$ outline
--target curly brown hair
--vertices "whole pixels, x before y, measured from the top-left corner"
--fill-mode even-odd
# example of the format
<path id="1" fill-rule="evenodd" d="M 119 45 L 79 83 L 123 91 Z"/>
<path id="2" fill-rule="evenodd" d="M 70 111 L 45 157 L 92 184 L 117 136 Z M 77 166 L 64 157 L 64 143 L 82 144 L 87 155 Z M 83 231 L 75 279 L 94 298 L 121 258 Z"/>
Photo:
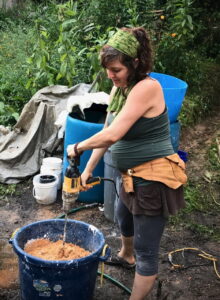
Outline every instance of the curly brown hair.
<path id="1" fill-rule="evenodd" d="M 127 31 L 133 34 L 139 42 L 139 46 L 137 50 L 137 56 L 135 59 L 129 56 L 108 45 L 103 46 L 100 53 L 101 65 L 105 68 L 107 68 L 108 64 L 114 60 L 118 60 L 124 65 L 128 68 L 129 72 L 128 82 L 129 84 L 134 82 L 136 83 L 146 78 L 147 74 L 152 71 L 153 62 L 153 58 L 151 44 L 150 39 L 147 32 L 143 27 L 127 28 L 123 27 L 121 30 Z M 135 63 L 138 58 L 138 64 Z"/>

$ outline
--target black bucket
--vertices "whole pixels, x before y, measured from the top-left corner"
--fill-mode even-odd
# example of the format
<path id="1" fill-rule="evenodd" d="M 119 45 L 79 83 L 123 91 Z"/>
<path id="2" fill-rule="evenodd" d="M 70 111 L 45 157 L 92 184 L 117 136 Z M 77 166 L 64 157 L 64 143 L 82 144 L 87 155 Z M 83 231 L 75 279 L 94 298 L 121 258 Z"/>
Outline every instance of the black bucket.
<path id="1" fill-rule="evenodd" d="M 64 220 L 58 219 L 53 219 L 33 223 L 22 228 L 17 232 L 11 242 L 16 253 L 19 259 L 19 270 L 21 298 L 23 300 L 57 299 L 74 300 L 88 300 L 92 299 L 97 275 L 98 265 L 100 261 L 105 261 L 111 253 L 108 247 L 106 256 L 101 256 L 105 241 L 103 234 L 95 227 L 86 223 L 70 219 L 67 221 L 66 242 L 73 243 L 91 252 L 91 254 L 83 258 L 65 261 L 55 261 L 44 260 L 30 255 L 23 250 L 26 243 L 31 239 L 46 238 L 52 241 L 56 241 L 62 239 L 64 228 Z"/>

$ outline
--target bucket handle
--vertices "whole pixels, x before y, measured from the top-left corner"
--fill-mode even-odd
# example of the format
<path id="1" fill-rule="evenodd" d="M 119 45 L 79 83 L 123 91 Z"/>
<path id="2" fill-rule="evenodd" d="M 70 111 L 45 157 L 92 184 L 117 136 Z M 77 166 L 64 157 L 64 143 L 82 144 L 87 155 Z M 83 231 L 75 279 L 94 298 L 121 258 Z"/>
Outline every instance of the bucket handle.
<path id="1" fill-rule="evenodd" d="M 8 242 L 10 243 L 8 244 L 12 244 L 13 242 L 14 237 L 18 230 L 20 230 L 20 228 L 16 228 L 12 234 Z"/>
<path id="2" fill-rule="evenodd" d="M 36 197 L 35 188 L 33 186 L 33 197 L 35 198 Z"/>
<path id="3" fill-rule="evenodd" d="M 106 261 L 109 257 L 111 253 L 111 250 L 109 246 L 107 245 L 106 244 L 105 255 L 99 257 L 99 260 L 102 262 Z"/>
<path id="4" fill-rule="evenodd" d="M 104 269 L 104 260 L 105 262 L 110 255 L 111 251 L 108 245 L 109 244 L 105 244 L 102 250 L 102 256 L 100 257 L 99 258 L 101 262 L 101 275 L 100 280 L 101 286 L 103 285 Z"/>

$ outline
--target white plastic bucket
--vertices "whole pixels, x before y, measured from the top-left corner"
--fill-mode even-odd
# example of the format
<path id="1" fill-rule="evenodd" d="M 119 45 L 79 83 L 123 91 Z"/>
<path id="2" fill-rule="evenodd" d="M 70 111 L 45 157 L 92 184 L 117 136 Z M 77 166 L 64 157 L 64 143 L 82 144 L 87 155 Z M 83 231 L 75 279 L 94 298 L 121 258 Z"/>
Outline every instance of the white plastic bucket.
<path id="1" fill-rule="evenodd" d="M 42 162 L 42 165 L 51 169 L 62 169 L 62 159 L 61 159 L 57 157 L 46 157 L 48 158 L 44 158 Z"/>
<path id="2" fill-rule="evenodd" d="M 58 177 L 57 190 L 61 189 L 62 183 L 62 169 L 51 169 L 46 166 L 42 165 L 40 171 L 41 174 L 47 174 L 56 175 Z"/>
<path id="3" fill-rule="evenodd" d="M 57 197 L 57 192 L 58 176 L 54 174 L 53 174 L 56 179 L 55 181 L 48 183 L 41 183 L 40 180 L 40 176 L 43 174 L 39 174 L 33 177 L 33 195 L 36 200 L 39 204 L 51 204 L 55 202 Z M 52 174 L 48 174 L 46 175 L 50 175 Z"/>
<path id="4" fill-rule="evenodd" d="M 58 190 L 61 189 L 62 185 L 62 159 L 61 159 L 57 157 L 48 157 L 43 159 L 42 164 L 40 171 L 41 174 L 48 174 L 57 175 L 58 177 L 58 181 L 57 188 Z"/>

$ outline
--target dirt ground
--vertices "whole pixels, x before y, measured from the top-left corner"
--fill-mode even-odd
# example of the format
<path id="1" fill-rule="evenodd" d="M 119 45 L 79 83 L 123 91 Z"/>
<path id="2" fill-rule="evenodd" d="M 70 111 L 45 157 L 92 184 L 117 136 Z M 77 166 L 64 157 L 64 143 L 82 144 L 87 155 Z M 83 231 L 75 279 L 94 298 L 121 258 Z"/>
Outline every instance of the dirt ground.
<path id="1" fill-rule="evenodd" d="M 151 299 L 160 300 L 187 299 L 192 300 L 196 299 L 205 300 L 209 299 L 220 300 L 220 282 L 214 270 L 212 262 L 192 254 L 184 256 L 184 252 L 175 256 L 174 260 L 177 264 L 187 260 L 187 264 L 186 268 L 178 269 L 173 269 L 168 259 L 168 253 L 173 250 L 186 247 L 191 247 L 198 248 L 220 259 L 220 242 L 215 242 L 205 237 L 196 235 L 196 233 L 181 226 L 168 225 L 164 233 L 161 243 L 159 265 L 160 263 L 160 273 L 152 293 Z M 18 228 L 31 223 L 35 221 L 53 218 L 61 214 L 61 197 L 60 192 L 57 200 L 54 204 L 45 206 L 38 204 L 32 195 L 32 179 L 18 185 L 16 196 L 8 197 L 0 201 L 0 212 L 1 216 L 0 223 L 0 300 L 19 300 L 19 286 L 17 256 L 14 253 L 11 246 L 8 242 L 12 233 Z M 212 141 L 216 136 L 220 136 L 220 112 L 194 127 L 182 132 L 181 144 L 180 149 L 189 153 L 189 159 L 187 163 L 188 175 L 195 180 L 202 180 L 206 158 L 205 154 Z M 113 252 L 117 252 L 120 247 L 120 236 L 117 224 L 113 223 L 105 218 L 102 207 L 96 207 L 79 211 L 69 216 L 70 218 L 84 221 L 95 226 L 103 232 L 107 243 Z M 94 295 L 94 300 L 125 300 L 130 298 L 127 292 L 114 284 L 106 278 L 102 287 L 100 283 L 100 278 L 98 275 Z M 131 289 L 135 271 L 111 266 L 105 266 L 105 273 Z M 202 215 L 198 212 L 193 217 L 201 222 L 201 217 L 205 224 L 214 224 L 219 227 L 220 226 L 219 215 L 219 209 L 216 214 Z M 220 273 L 220 264 L 217 269 Z M 80 202 L 77 206 L 82 206 Z"/>

